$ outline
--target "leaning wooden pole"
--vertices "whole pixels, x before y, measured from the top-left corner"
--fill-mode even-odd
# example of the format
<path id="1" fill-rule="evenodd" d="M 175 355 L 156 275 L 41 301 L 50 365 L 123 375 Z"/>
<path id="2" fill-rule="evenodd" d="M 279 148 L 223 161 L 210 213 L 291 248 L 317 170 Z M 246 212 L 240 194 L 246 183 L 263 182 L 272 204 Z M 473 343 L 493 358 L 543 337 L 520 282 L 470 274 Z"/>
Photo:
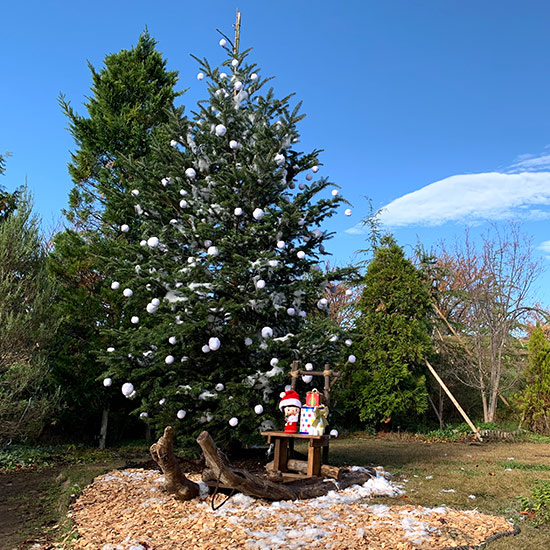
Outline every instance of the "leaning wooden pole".
<path id="1" fill-rule="evenodd" d="M 437 373 L 430 363 L 426 360 L 426 364 L 432 374 L 437 381 L 446 393 L 449 398 L 453 403 L 462 416 L 474 433 L 476 437 L 479 441 L 484 442 L 478 430 L 467 415 L 460 405 L 451 392 Z"/>

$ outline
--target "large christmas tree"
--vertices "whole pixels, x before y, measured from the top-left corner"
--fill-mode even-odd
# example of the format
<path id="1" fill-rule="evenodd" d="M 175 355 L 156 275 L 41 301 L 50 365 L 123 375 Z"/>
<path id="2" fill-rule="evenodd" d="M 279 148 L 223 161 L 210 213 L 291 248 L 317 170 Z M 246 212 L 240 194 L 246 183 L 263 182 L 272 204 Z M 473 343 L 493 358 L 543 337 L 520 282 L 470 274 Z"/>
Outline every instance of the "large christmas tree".
<path id="1" fill-rule="evenodd" d="M 283 374 L 295 358 L 318 368 L 341 352 L 344 341 L 333 324 L 330 331 L 319 331 L 319 314 L 327 316 L 327 293 L 340 272 L 332 272 L 330 282 L 321 265 L 325 240 L 331 236 L 320 227 L 325 219 L 335 214 L 343 199 L 326 178 L 318 178 L 318 151 L 303 153 L 297 151 L 299 107 L 290 108 L 290 96 L 278 100 L 256 66 L 247 62 L 248 52 L 239 53 L 223 39 L 220 43 L 228 54 L 220 69 L 201 59 L 198 81 L 208 89 L 208 97 L 189 118 L 175 110 L 146 160 L 131 163 L 129 178 L 135 183 L 126 198 L 136 215 L 124 220 L 126 208 L 120 208 L 119 237 L 108 262 L 111 289 L 122 302 L 123 314 L 119 328 L 105 330 L 105 347 L 101 355 L 106 367 L 104 384 L 134 399 L 140 416 L 157 428 L 177 422 L 181 432 L 191 436 L 206 428 L 213 431 L 218 441 L 250 441 L 259 428 L 270 428 L 279 393 L 289 381 Z"/>

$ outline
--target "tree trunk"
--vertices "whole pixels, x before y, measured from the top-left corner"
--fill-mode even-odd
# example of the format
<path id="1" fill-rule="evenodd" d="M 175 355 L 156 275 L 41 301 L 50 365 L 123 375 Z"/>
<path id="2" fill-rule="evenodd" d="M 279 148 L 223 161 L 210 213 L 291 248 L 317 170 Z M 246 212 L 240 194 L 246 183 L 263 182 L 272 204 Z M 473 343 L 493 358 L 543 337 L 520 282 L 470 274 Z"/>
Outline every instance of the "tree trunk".
<path id="1" fill-rule="evenodd" d="M 344 473 L 349 472 L 349 469 L 323 464 L 321 467 L 321 475 L 324 477 L 328 477 L 340 480 L 344 474 Z M 287 460 L 287 469 L 298 473 L 307 474 L 308 465 L 307 461 L 292 459 Z M 273 470 L 274 463 L 273 461 L 266 464 L 266 469 L 268 472 Z"/>
<path id="2" fill-rule="evenodd" d="M 339 482 L 331 481 L 317 481 L 309 479 L 304 482 L 297 482 L 284 484 L 274 482 L 243 470 L 232 467 L 227 458 L 217 447 L 208 432 L 202 431 L 197 440 L 204 454 L 207 468 L 206 476 L 210 482 L 213 477 L 218 480 L 224 485 L 231 487 L 246 495 L 267 500 L 290 500 L 314 498 L 325 495 L 332 490 L 340 490 L 355 484 L 362 484 L 376 475 L 373 470 L 354 471 L 344 474 Z"/>
<path id="3" fill-rule="evenodd" d="M 166 480 L 165 489 L 179 500 L 189 500 L 196 497 L 200 493 L 198 484 L 191 481 L 185 476 L 177 459 L 173 451 L 174 434 L 172 426 L 166 427 L 163 435 L 156 443 L 151 446 L 150 450 L 152 458 L 159 466 L 164 474 Z"/>
<path id="4" fill-rule="evenodd" d="M 102 412 L 102 416 L 100 432 L 99 445 L 99 449 L 105 449 L 108 424 L 109 409 L 108 407 L 104 407 Z"/>

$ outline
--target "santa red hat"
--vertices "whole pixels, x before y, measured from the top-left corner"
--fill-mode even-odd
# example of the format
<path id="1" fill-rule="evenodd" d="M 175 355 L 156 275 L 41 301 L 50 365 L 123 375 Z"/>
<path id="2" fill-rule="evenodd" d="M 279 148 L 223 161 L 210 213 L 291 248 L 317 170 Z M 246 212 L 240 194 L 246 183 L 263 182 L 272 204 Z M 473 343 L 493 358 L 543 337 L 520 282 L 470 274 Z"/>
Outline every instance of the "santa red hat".
<path id="1" fill-rule="evenodd" d="M 292 406 L 300 408 L 302 407 L 299 396 L 297 392 L 293 390 L 289 390 L 280 394 L 281 400 L 278 408 L 282 411 L 285 408 L 283 407 Z"/>

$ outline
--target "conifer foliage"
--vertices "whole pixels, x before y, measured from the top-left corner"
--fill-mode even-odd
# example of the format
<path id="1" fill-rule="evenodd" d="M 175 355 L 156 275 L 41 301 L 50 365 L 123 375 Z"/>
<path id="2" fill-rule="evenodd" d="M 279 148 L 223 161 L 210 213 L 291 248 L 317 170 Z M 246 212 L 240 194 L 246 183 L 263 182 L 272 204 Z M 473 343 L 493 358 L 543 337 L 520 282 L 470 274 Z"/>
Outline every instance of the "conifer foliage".
<path id="1" fill-rule="evenodd" d="M 346 375 L 352 395 L 348 396 L 350 402 L 355 404 L 361 420 L 373 422 L 388 421 L 393 416 L 422 412 L 428 407 L 423 362 L 430 350 L 431 344 L 429 321 L 430 297 L 426 283 L 417 268 L 405 257 L 402 249 L 391 236 L 383 236 L 375 247 L 373 259 L 368 265 L 363 282 L 364 287 L 359 303 L 360 314 L 356 333 L 358 362 L 348 367 Z"/>
<path id="2" fill-rule="evenodd" d="M 248 51 L 236 54 L 221 41 L 228 55 L 221 67 L 213 67 L 205 60 L 200 60 L 199 86 L 206 86 L 208 95 L 189 119 L 176 110 L 162 135 L 158 135 L 150 159 L 133 163 L 129 171 L 134 184 L 125 197 L 137 214 L 120 221 L 120 234 L 109 267 L 110 287 L 121 302 L 123 314 L 119 328 L 105 331 L 105 347 L 100 357 L 104 361 L 107 391 L 121 391 L 136 402 L 136 412 L 154 426 L 176 425 L 189 437 L 208 427 L 222 443 L 237 438 L 246 443 L 261 428 L 270 428 L 279 393 L 287 382 L 281 376 L 295 358 L 321 367 L 329 353 L 339 353 L 339 336 L 306 329 L 314 311 L 328 314 L 325 293 L 331 286 L 319 264 L 325 252 L 324 241 L 331 236 L 321 229 L 322 221 L 335 214 L 343 199 L 326 178 L 317 178 L 319 150 L 304 154 L 297 150 L 300 135 L 297 126 L 303 115 L 289 105 L 290 96 L 278 100 L 256 66 L 248 62 Z"/>

